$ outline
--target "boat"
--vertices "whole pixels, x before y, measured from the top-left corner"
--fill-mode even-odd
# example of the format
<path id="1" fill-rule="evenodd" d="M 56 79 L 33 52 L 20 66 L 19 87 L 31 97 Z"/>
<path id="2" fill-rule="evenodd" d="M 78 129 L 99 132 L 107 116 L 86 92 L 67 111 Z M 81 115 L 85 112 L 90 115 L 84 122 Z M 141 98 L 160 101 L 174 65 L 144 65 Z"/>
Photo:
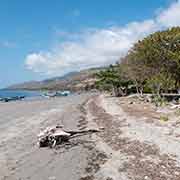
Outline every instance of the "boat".
<path id="1" fill-rule="evenodd" d="M 55 97 L 66 96 L 70 95 L 71 92 L 69 91 L 57 91 L 55 92 L 47 92 L 42 95 L 45 97 L 49 97 L 47 98 Z"/>
<path id="2" fill-rule="evenodd" d="M 57 96 L 66 96 L 70 95 L 71 92 L 67 90 L 65 91 L 59 91 L 57 92 Z"/>
<path id="3" fill-rule="evenodd" d="M 43 94 L 44 97 L 48 97 L 48 98 L 52 97 L 56 97 L 57 93 L 55 92 L 47 92 Z"/>
<path id="4" fill-rule="evenodd" d="M 13 101 L 21 100 L 25 98 L 25 96 L 15 96 L 13 97 L 9 97 L 1 98 L 0 101 L 6 102 Z"/>

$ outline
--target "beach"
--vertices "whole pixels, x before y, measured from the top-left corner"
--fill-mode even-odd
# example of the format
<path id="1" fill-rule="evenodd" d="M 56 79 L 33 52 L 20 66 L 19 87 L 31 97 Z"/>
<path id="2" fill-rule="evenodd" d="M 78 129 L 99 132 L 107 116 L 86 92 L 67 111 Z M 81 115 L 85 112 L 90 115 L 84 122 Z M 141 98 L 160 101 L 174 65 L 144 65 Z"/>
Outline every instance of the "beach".
<path id="1" fill-rule="evenodd" d="M 62 152 L 47 148 L 39 148 L 37 145 L 37 135 L 40 130 L 48 126 L 59 124 L 63 124 L 65 129 L 77 129 L 78 122 L 82 113 L 81 112 L 79 106 L 86 101 L 92 95 L 86 94 L 80 95 L 72 95 L 68 97 L 54 98 L 37 100 L 27 101 L 19 101 L 0 104 L 0 135 L 1 139 L 0 144 L 0 179 L 16 180 L 23 179 L 43 180 L 50 179 L 72 179 L 74 180 L 79 179 L 82 173 L 82 167 L 85 167 L 87 153 L 85 149 L 80 145 L 74 147 L 66 151 L 61 155 Z"/>
<path id="2" fill-rule="evenodd" d="M 139 100 L 133 96 L 117 98 L 104 94 L 85 93 L 77 95 L 77 94 L 66 97 L 45 99 L 28 101 L 19 101 L 7 103 L 0 103 L 0 110 L 1 118 L 0 135 L 1 139 L 0 146 L 0 179 L 5 180 L 68 180 L 127 180 L 131 179 L 136 180 L 179 180 L 180 174 L 180 157 L 178 149 L 180 148 L 179 116 L 175 115 L 173 110 L 167 107 L 156 108 L 153 104 Z M 74 138 L 67 143 L 51 148 L 48 147 L 42 148 L 37 147 L 37 135 L 40 130 L 48 126 L 56 125 L 57 124 L 62 124 L 66 130 L 99 129 L 101 131 L 97 133 L 88 134 Z M 169 119 L 164 121 L 161 117 L 166 115 Z"/>
<path id="3" fill-rule="evenodd" d="M 172 110 L 171 106 L 157 107 L 153 104 L 145 101 L 139 100 L 136 95 L 134 96 L 116 98 L 108 95 L 101 95 L 88 101 L 87 106 L 88 117 L 90 123 L 94 122 L 98 127 L 102 127 L 105 129 L 97 136 L 92 136 L 96 143 L 96 150 L 106 155 L 101 158 L 101 162 L 97 172 L 91 174 L 95 180 L 131 180 L 179 180 L 180 176 L 180 157 L 179 153 L 180 143 L 179 139 L 180 135 L 179 129 L 180 123 L 179 115 L 177 109 Z M 166 119 L 161 117 L 169 117 Z"/>

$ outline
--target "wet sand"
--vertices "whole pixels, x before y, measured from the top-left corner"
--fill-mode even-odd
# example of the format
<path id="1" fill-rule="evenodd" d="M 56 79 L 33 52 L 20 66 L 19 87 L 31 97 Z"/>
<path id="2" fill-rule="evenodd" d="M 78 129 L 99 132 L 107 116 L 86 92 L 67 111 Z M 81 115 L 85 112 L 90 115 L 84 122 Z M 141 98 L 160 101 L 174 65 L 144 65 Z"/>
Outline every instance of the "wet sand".
<path id="1" fill-rule="evenodd" d="M 41 128 L 59 123 L 59 124 L 63 124 L 65 129 L 78 129 L 79 120 L 82 116 L 82 113 L 79 107 L 91 97 L 90 93 L 89 94 L 75 95 L 65 97 L 39 100 L 27 101 L 20 101 L 0 104 L 0 138 L 1 136 L 0 145 L 0 180 L 27 180 L 25 179 L 35 180 L 73 180 L 80 179 L 87 162 L 87 150 L 80 144 L 64 150 L 64 152 L 55 149 L 43 148 L 39 149 L 37 146 L 37 135 Z"/>

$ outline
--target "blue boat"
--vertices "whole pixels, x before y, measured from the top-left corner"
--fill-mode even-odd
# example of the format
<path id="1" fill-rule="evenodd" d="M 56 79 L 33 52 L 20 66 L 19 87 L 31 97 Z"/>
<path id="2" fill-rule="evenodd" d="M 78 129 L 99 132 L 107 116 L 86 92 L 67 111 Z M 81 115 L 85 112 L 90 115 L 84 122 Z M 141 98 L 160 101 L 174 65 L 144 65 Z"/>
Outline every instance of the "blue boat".
<path id="1" fill-rule="evenodd" d="M 7 102 L 14 101 L 21 100 L 25 98 L 25 96 L 13 96 L 15 97 L 10 97 L 0 98 L 0 101 Z"/>

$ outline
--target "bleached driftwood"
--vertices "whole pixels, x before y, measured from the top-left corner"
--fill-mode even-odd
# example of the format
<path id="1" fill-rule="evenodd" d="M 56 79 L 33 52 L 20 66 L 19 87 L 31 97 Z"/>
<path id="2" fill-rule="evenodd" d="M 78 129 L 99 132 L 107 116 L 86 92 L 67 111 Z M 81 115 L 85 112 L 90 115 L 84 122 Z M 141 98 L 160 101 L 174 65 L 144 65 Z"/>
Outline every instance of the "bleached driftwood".
<path id="1" fill-rule="evenodd" d="M 60 144 L 67 141 L 71 138 L 75 137 L 78 134 L 82 134 L 98 132 L 101 130 L 94 129 L 82 130 L 83 131 L 78 130 L 72 131 L 74 130 L 67 131 L 62 128 L 63 127 L 58 125 L 53 127 L 48 127 L 42 131 L 38 134 L 38 143 L 39 147 L 44 147 L 48 146 L 50 147 L 54 147 L 58 144 Z"/>
<path id="2" fill-rule="evenodd" d="M 174 104 L 169 108 L 174 109 L 179 109 L 180 107 L 179 103 L 178 105 L 174 105 Z"/>

